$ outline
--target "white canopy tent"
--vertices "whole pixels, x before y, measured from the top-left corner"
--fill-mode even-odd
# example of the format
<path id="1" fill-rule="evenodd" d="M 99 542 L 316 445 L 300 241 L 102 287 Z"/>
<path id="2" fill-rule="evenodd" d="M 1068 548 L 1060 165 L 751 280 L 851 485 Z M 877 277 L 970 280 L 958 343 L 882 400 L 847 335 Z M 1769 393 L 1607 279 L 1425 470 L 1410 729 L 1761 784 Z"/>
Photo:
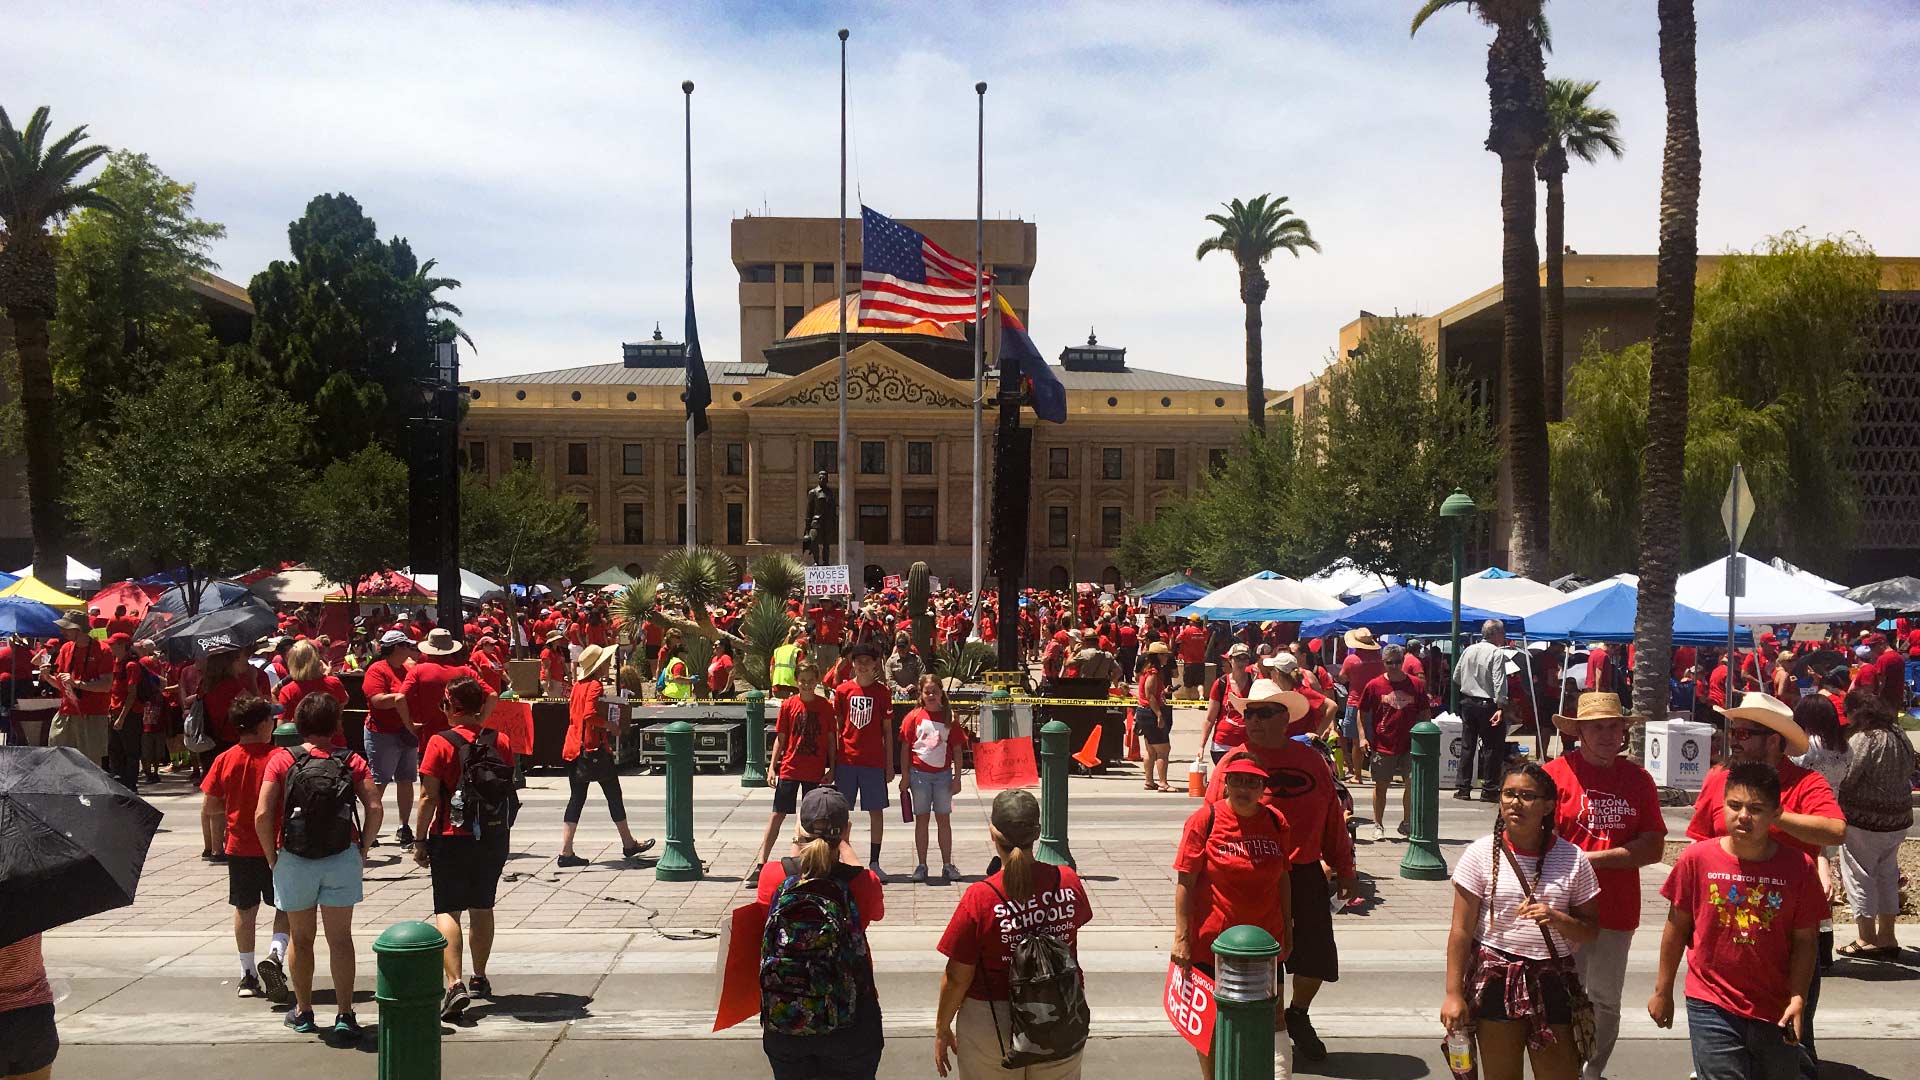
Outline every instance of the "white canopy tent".
<path id="1" fill-rule="evenodd" d="M 91 568 L 72 556 L 67 556 L 66 561 L 66 583 L 69 589 L 90 587 L 97 590 L 101 584 L 100 571 L 96 568 Z M 11 572 L 11 576 L 18 578 L 27 578 L 33 575 L 34 568 L 31 565 Z"/>
<path id="2" fill-rule="evenodd" d="M 1551 587 L 1522 577 L 1497 577 L 1472 576 L 1461 579 L 1462 604 L 1523 618 L 1567 601 L 1569 595 Z M 1452 595 L 1451 582 L 1428 585 L 1426 591 L 1450 602 Z"/>
<path id="3" fill-rule="evenodd" d="M 1563 594 L 1563 601 L 1582 597 L 1608 589 L 1617 583 L 1624 583 L 1637 589 L 1639 581 L 1638 575 L 1628 572 L 1623 572 Z"/>
<path id="4" fill-rule="evenodd" d="M 464 568 L 460 572 L 460 584 L 462 600 L 477 601 L 487 594 L 500 591 L 500 586 Z M 438 575 L 430 573 L 415 574 L 409 573 L 409 577 L 423 588 L 438 594 Z"/>
<path id="5" fill-rule="evenodd" d="M 1266 570 L 1215 591 L 1175 613 L 1175 617 L 1198 615 L 1206 619 L 1233 622 L 1303 621 L 1324 612 L 1339 610 L 1347 605 L 1318 589 L 1296 580 Z"/>
<path id="6" fill-rule="evenodd" d="M 1746 594 L 1734 600 L 1734 621 L 1741 624 L 1822 623 L 1873 621 L 1876 613 L 1871 606 L 1853 602 L 1754 558 L 1746 558 Z M 1679 577 L 1674 598 L 1681 603 L 1707 613 L 1724 617 L 1730 607 L 1726 589 L 1726 558 L 1722 558 Z"/>
<path id="7" fill-rule="evenodd" d="M 1777 556 L 1769 561 L 1772 567 L 1804 582 L 1832 593 L 1845 593 L 1849 587 L 1832 581 L 1812 572 L 1804 570 Z"/>
<path id="8" fill-rule="evenodd" d="M 1379 576 L 1356 568 L 1343 558 L 1301 582 L 1326 595 L 1335 598 L 1358 597 L 1380 591 L 1387 586 Z"/>
<path id="9" fill-rule="evenodd" d="M 321 602 L 336 587 L 319 572 L 300 566 L 286 569 L 253 582 L 248 588 L 255 595 L 274 602 L 291 603 Z"/>

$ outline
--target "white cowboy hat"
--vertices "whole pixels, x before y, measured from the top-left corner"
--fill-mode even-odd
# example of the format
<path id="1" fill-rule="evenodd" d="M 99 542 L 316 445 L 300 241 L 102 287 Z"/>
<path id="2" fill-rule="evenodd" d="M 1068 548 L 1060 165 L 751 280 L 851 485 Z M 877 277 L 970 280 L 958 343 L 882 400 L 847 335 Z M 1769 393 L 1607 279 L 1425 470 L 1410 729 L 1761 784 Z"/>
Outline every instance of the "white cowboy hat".
<path id="1" fill-rule="evenodd" d="M 1747 692 L 1742 695 L 1739 705 L 1733 708 L 1714 706 L 1715 710 L 1730 720 L 1745 720 L 1760 724 L 1782 736 L 1789 755 L 1804 754 L 1811 744 L 1804 730 L 1794 721 L 1792 709 L 1779 699 L 1761 692 Z"/>
<path id="2" fill-rule="evenodd" d="M 1226 696 L 1233 708 L 1243 712 L 1249 704 L 1279 704 L 1287 710 L 1289 724 L 1300 719 L 1309 711 L 1309 703 L 1305 696 L 1296 691 L 1285 690 L 1272 680 L 1263 678 L 1253 682 L 1245 696 L 1230 693 Z"/>
<path id="3" fill-rule="evenodd" d="M 599 645 L 588 645 L 582 652 L 575 670 L 575 682 L 589 681 L 603 668 L 609 666 L 616 656 L 615 650 Z"/>
<path id="4" fill-rule="evenodd" d="M 1344 636 L 1344 640 L 1349 649 L 1376 651 L 1381 648 L 1370 629 L 1363 627 L 1347 632 Z"/>

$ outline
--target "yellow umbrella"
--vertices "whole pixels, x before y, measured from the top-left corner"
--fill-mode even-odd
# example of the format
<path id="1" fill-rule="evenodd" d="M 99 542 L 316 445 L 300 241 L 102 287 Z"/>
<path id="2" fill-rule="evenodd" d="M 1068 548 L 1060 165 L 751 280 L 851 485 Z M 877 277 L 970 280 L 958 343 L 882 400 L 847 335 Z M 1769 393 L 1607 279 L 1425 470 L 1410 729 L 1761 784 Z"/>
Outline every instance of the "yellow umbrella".
<path id="1" fill-rule="evenodd" d="M 85 607 L 86 601 L 59 591 L 31 576 L 26 576 L 4 589 L 0 589 L 0 597 L 19 596 L 28 598 L 55 608 L 69 608 L 76 609 Z"/>

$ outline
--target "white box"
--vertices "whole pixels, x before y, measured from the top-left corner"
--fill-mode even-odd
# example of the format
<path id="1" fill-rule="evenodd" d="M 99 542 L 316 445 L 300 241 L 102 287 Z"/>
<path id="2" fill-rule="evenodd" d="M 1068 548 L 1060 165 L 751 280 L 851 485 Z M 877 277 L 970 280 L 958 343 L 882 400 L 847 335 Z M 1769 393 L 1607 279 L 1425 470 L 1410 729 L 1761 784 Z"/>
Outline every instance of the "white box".
<path id="1" fill-rule="evenodd" d="M 1462 720 L 1445 712 L 1433 718 L 1432 722 L 1440 729 L 1439 746 L 1439 768 L 1438 789 L 1444 793 L 1456 787 L 1460 773 L 1462 756 Z"/>
<path id="2" fill-rule="evenodd" d="M 1710 766 L 1713 726 L 1686 720 L 1662 720 L 1646 723 L 1646 767 L 1658 785 L 1688 791 L 1700 791 Z"/>

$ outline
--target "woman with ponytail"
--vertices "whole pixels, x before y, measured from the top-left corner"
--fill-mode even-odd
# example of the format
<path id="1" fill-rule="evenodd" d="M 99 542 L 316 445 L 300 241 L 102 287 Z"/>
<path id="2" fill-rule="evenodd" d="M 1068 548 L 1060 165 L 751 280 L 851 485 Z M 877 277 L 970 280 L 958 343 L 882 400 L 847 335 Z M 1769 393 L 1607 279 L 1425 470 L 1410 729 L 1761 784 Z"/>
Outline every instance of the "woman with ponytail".
<path id="1" fill-rule="evenodd" d="M 1082 881 L 1071 867 L 1038 864 L 1033 849 L 1040 835 L 1040 807 L 1032 792 L 1015 789 L 1000 792 L 991 804 L 989 837 L 1000 860 L 1000 870 L 968 887 L 937 947 L 948 960 L 942 978 L 936 1017 L 935 1069 L 941 1077 L 949 1075 L 952 1058 L 957 1058 L 960 1080 L 983 1080 L 988 1077 L 1033 1080 L 1079 1080 L 1083 1053 L 1008 1070 L 1001 1064 L 1014 1035 L 1008 976 L 1015 941 L 1028 934 L 1045 934 L 1063 941 L 1077 962 L 1077 930 L 1091 920 L 1092 908 Z"/>
<path id="2" fill-rule="evenodd" d="M 1506 767 L 1498 787 L 1499 809 L 1492 836 L 1476 841 L 1463 853 L 1454 871 L 1455 897 L 1448 945 L 1446 991 L 1440 1017 L 1447 1032 L 1465 1032 L 1476 1039 L 1475 1057 L 1486 1080 L 1519 1080 L 1528 1062 L 1537 1080 L 1574 1080 L 1582 1069 L 1572 1033 L 1573 950 L 1596 939 L 1599 882 L 1583 850 L 1554 834 L 1557 786 L 1546 770 L 1533 762 L 1516 762 Z"/>

